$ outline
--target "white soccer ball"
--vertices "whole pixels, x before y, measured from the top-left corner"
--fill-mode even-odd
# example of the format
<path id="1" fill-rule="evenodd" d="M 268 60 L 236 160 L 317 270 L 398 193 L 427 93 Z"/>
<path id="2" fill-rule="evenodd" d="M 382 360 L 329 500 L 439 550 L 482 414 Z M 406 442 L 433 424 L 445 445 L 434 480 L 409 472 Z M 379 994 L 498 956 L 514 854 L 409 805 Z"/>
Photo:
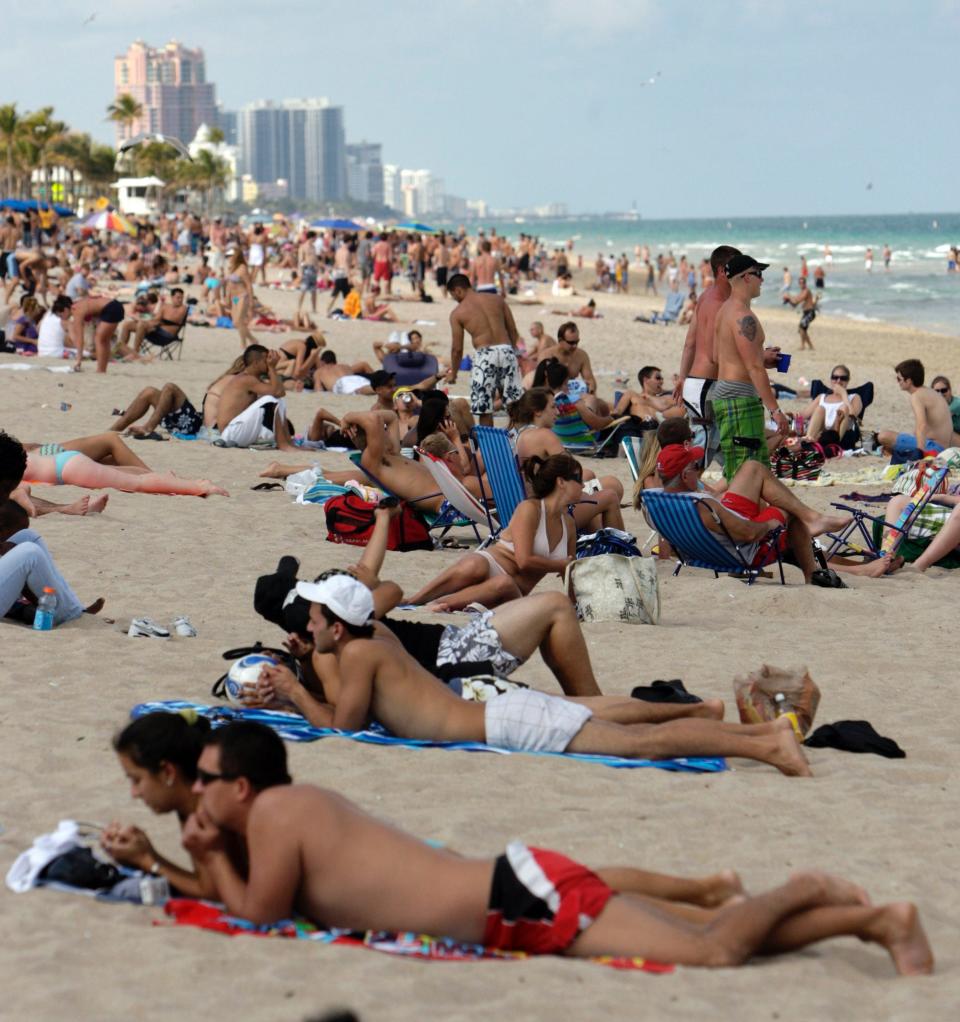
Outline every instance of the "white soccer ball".
<path id="1" fill-rule="evenodd" d="M 232 664 L 228 671 L 224 687 L 225 694 L 229 702 L 239 706 L 244 705 L 243 697 L 246 692 L 251 692 L 255 689 L 263 666 L 276 666 L 278 661 L 272 657 L 264 654 L 248 654 Z"/>

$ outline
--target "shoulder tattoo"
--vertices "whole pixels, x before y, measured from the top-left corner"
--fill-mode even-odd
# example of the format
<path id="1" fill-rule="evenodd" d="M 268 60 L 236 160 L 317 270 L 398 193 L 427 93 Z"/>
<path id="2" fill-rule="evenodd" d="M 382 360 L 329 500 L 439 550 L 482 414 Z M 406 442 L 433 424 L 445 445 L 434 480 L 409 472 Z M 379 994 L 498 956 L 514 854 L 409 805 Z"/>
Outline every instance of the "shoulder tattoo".
<path id="1" fill-rule="evenodd" d="M 757 319 L 752 315 L 748 315 L 738 320 L 738 327 L 743 336 L 747 338 L 748 341 L 752 342 L 756 339 L 759 326 Z"/>

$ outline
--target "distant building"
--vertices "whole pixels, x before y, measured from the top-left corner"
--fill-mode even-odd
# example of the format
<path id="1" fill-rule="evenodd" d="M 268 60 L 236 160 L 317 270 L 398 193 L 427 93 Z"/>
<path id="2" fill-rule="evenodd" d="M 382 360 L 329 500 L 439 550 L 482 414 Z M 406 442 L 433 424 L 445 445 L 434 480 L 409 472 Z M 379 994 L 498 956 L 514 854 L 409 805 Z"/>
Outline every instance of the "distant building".
<path id="1" fill-rule="evenodd" d="M 110 186 L 117 192 L 117 205 L 122 214 L 137 216 L 154 216 L 162 209 L 162 192 L 165 182 L 154 176 L 132 178 L 128 177 L 120 178 Z"/>
<path id="2" fill-rule="evenodd" d="M 231 146 L 239 146 L 238 127 L 238 112 L 225 110 L 222 105 L 218 104 L 216 110 L 216 114 L 212 126 L 218 128 L 223 132 L 225 143 Z"/>
<path id="3" fill-rule="evenodd" d="M 188 147 L 191 157 L 195 159 L 200 151 L 205 150 L 224 161 L 227 167 L 228 174 L 224 192 L 224 199 L 229 202 L 235 201 L 241 197 L 241 180 L 238 167 L 238 148 L 225 142 L 215 143 L 210 140 L 210 128 L 204 123 L 198 130 Z"/>
<path id="4" fill-rule="evenodd" d="M 401 189 L 401 170 L 397 165 L 389 164 L 383 164 L 383 200 L 385 205 L 395 210 L 399 211 L 403 209 L 403 197 Z"/>
<path id="5" fill-rule="evenodd" d="M 466 199 L 467 214 L 468 216 L 482 219 L 488 216 L 488 209 L 486 201 L 479 199 Z"/>
<path id="6" fill-rule="evenodd" d="M 444 183 L 442 179 L 434 177 L 431 171 L 425 169 L 415 170 L 404 169 L 399 171 L 399 203 L 395 205 L 407 218 L 427 217 L 444 214 Z"/>
<path id="7" fill-rule="evenodd" d="M 347 191 L 349 197 L 357 201 L 382 205 L 384 201 L 384 169 L 381 156 L 382 146 L 377 143 L 364 142 L 346 145 Z"/>
<path id="8" fill-rule="evenodd" d="M 238 112 L 237 121 L 241 171 L 259 185 L 274 185 L 281 179 L 287 183 L 289 198 L 317 201 L 338 201 L 347 197 L 346 149 L 342 107 L 331 106 L 326 98 L 288 99 L 279 103 L 263 100 L 249 104 Z"/>
<path id="9" fill-rule="evenodd" d="M 464 198 L 452 195 L 445 195 L 443 198 L 443 214 L 448 218 L 452 220 L 461 220 L 466 218 L 468 214 L 467 202 Z"/>
<path id="10" fill-rule="evenodd" d="M 171 135 L 186 142 L 194 137 L 200 125 L 216 123 L 215 85 L 206 81 L 204 52 L 200 48 L 188 49 L 174 39 L 161 48 L 152 48 L 140 39 L 132 43 L 125 54 L 115 57 L 114 92 L 115 98 L 128 93 L 142 105 L 142 116 L 130 125 L 116 124 L 116 140 L 118 145 L 127 138 L 144 131 L 152 131 Z"/>

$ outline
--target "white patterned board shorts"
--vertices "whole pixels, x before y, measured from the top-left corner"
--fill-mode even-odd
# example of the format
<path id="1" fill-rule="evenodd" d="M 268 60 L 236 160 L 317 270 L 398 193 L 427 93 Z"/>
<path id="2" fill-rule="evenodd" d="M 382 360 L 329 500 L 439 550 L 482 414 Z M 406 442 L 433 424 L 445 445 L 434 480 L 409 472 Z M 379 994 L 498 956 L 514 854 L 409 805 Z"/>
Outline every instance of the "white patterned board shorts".
<path id="1" fill-rule="evenodd" d="M 501 637 L 490 623 L 494 611 L 486 610 L 465 626 L 447 625 L 441 635 L 436 662 L 438 666 L 466 663 L 489 662 L 499 676 L 507 677 L 520 667 L 523 661 L 503 649 Z"/>
<path id="2" fill-rule="evenodd" d="M 499 696 L 485 703 L 485 739 L 487 745 L 508 750 L 536 752 L 563 752 L 593 714 L 586 706 L 533 690 L 521 690 Z"/>
<path id="3" fill-rule="evenodd" d="M 519 400 L 523 393 L 520 371 L 515 349 L 509 345 L 495 345 L 477 349 L 473 355 L 470 394 L 470 407 L 474 414 L 492 414 L 494 410 L 494 400 L 496 393 L 500 393 L 506 405 Z"/>

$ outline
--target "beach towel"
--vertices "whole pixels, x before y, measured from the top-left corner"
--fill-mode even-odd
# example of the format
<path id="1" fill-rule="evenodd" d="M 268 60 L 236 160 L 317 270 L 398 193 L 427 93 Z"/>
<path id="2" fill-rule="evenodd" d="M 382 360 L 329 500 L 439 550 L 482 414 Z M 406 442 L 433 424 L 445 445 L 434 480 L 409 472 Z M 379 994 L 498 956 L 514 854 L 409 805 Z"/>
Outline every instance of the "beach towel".
<path id="1" fill-rule="evenodd" d="M 724 461 L 724 476 L 729 481 L 733 478 L 740 466 L 747 460 L 756 460 L 770 469 L 771 465 L 765 438 L 766 413 L 761 400 L 754 396 L 740 395 L 726 398 L 713 398 L 714 414 Z"/>
<path id="2" fill-rule="evenodd" d="M 216 905 L 192 899 L 170 899 L 163 909 L 173 925 L 187 925 L 211 930 L 233 936 L 240 935 L 308 940 L 323 944 L 361 947 L 389 954 L 431 961 L 517 961 L 531 957 L 523 953 L 494 950 L 478 945 L 462 943 L 448 938 L 438 938 L 422 934 L 343 930 L 339 929 L 324 930 L 303 919 L 286 920 L 270 925 L 257 925 L 229 915 Z M 643 971 L 658 974 L 672 973 L 673 965 L 648 961 L 642 958 L 597 957 L 588 960 L 622 970 Z M 154 925 L 164 925 L 163 921 L 156 921 Z"/>
<path id="3" fill-rule="evenodd" d="M 727 769 L 724 758 L 703 757 L 656 760 L 646 760 L 580 753 L 530 752 L 514 752 L 475 742 L 446 742 L 399 738 L 375 723 L 364 731 L 346 731 L 329 728 L 316 728 L 299 715 L 270 710 L 197 704 L 189 701 L 172 700 L 147 702 L 136 705 L 131 711 L 132 720 L 151 712 L 176 712 L 191 710 L 207 718 L 214 728 L 237 721 L 254 721 L 268 726 L 287 741 L 303 742 L 335 737 L 376 745 L 389 745 L 407 748 L 438 748 L 474 752 L 484 752 L 511 755 L 561 756 L 565 758 L 617 768 L 637 768 L 650 767 L 680 772 L 719 772 Z"/>

